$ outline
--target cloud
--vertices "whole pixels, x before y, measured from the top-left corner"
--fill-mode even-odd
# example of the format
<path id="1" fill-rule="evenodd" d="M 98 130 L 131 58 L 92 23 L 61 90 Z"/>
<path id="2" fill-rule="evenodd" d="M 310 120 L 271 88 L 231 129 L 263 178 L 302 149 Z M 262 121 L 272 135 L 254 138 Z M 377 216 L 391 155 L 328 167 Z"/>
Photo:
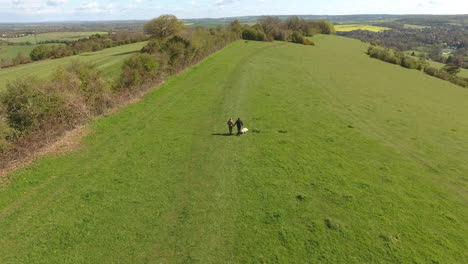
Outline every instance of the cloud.
<path id="1" fill-rule="evenodd" d="M 67 0 L 48 0 L 47 3 L 48 6 L 55 6 L 67 3 L 69 1 Z"/>
<path id="2" fill-rule="evenodd" d="M 224 6 L 240 1 L 238 0 L 219 0 L 217 1 L 216 1 L 215 5 L 218 6 Z"/>
<path id="3" fill-rule="evenodd" d="M 113 5 L 111 4 L 104 5 L 97 2 L 84 2 L 86 3 L 82 3 L 78 8 L 77 6 L 76 11 L 79 13 L 93 14 L 104 13 L 112 13 L 113 11 Z"/>

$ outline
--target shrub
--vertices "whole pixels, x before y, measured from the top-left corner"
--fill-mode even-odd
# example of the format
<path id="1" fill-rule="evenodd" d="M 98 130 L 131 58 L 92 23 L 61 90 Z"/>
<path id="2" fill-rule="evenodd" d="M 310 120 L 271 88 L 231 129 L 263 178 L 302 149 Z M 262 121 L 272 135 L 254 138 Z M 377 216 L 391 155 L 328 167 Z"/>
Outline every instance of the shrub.
<path id="1" fill-rule="evenodd" d="M 9 126 L 21 133 L 24 133 L 30 129 L 35 128 L 45 116 L 60 110 L 61 100 L 59 94 L 46 91 L 43 87 L 43 82 L 34 77 L 26 77 L 7 84 L 6 90 L 1 97 L 1 101 L 5 108 L 5 111 Z"/>
<path id="2" fill-rule="evenodd" d="M 306 45 L 316 46 L 315 45 L 315 43 L 314 42 L 309 40 L 310 39 L 305 39 L 303 44 Z"/>
<path id="3" fill-rule="evenodd" d="M 438 69 L 433 67 L 426 67 L 425 69 L 424 67 L 424 72 L 429 75 L 434 76 L 436 76 Z"/>
<path id="4" fill-rule="evenodd" d="M 449 63 L 447 64 L 442 68 L 445 70 L 445 71 L 453 75 L 455 75 L 459 73 L 461 68 L 461 67 L 457 65 L 454 63 Z"/>
<path id="5" fill-rule="evenodd" d="M 39 45 L 30 52 L 30 56 L 31 60 L 35 61 L 47 59 L 51 57 L 52 55 L 52 46 L 46 45 Z"/>
<path id="6" fill-rule="evenodd" d="M 295 43 L 298 43 L 303 44 L 305 39 L 304 38 L 302 34 L 298 31 L 294 31 L 291 36 L 291 41 Z"/>
<path id="7" fill-rule="evenodd" d="M 242 31 L 242 39 L 247 40 L 257 40 L 257 31 L 250 27 L 245 27 Z"/>
<path id="8" fill-rule="evenodd" d="M 153 39 L 149 41 L 147 45 L 142 48 L 141 52 L 144 53 L 155 54 L 159 53 L 159 52 L 161 48 L 161 41 L 157 39 Z"/>
<path id="9" fill-rule="evenodd" d="M 7 149 L 14 134 L 13 129 L 9 127 L 4 109 L 0 105 L 0 152 L 1 152 Z"/>
<path id="10" fill-rule="evenodd" d="M 103 74 L 93 64 L 77 61 L 72 61 L 67 67 L 58 69 L 55 73 L 53 80 L 48 86 L 55 86 L 64 94 L 72 94 L 72 96 L 83 98 L 84 105 L 79 108 L 86 108 L 88 112 L 95 115 L 102 114 L 105 110 L 111 106 L 111 98 L 109 86 L 106 83 L 103 78 Z"/>
<path id="11" fill-rule="evenodd" d="M 31 61 L 30 57 L 25 55 L 23 52 L 19 52 L 15 58 L 13 60 L 14 64 L 17 65 L 24 64 L 32 62 Z"/>
<path id="12" fill-rule="evenodd" d="M 2 58 L 0 61 L 0 68 L 6 68 L 10 67 L 15 66 L 14 63 L 13 59 L 9 58 Z"/>
<path id="13" fill-rule="evenodd" d="M 418 67 L 418 62 L 414 59 L 411 58 L 407 56 L 403 56 L 403 57 L 400 64 L 401 66 L 410 69 L 417 69 Z"/>
<path id="14" fill-rule="evenodd" d="M 325 20 L 320 20 L 316 22 L 318 24 L 322 34 L 335 34 L 336 32 L 336 31 L 333 24 Z"/>
<path id="15" fill-rule="evenodd" d="M 272 41 L 272 39 L 267 37 L 267 36 L 263 31 L 259 30 L 257 32 L 257 36 L 256 40 L 259 41 Z"/>
<path id="16" fill-rule="evenodd" d="M 140 84 L 144 81 L 153 77 L 157 76 L 159 72 L 157 71 L 159 64 L 157 58 L 151 55 L 146 53 L 141 53 L 143 54 L 138 54 L 131 57 L 124 62 L 123 68 L 119 80 L 118 86 L 116 87 L 120 89 L 133 87 Z"/>
<path id="17" fill-rule="evenodd" d="M 172 73 L 178 72 L 183 69 L 186 65 L 190 64 L 191 60 L 194 56 L 193 55 L 194 50 L 190 48 L 191 44 L 190 41 L 182 37 L 178 36 L 174 36 L 167 39 L 161 44 L 160 52 L 166 55 L 168 59 L 168 63 L 170 67 L 169 71 Z"/>

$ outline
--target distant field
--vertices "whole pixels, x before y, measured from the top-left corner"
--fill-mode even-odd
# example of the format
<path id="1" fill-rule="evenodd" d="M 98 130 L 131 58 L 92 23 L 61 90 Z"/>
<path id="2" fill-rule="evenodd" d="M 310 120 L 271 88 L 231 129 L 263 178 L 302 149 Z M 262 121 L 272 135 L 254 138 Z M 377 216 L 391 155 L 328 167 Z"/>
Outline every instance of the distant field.
<path id="1" fill-rule="evenodd" d="M 5 58 L 12 58 L 16 57 L 18 53 L 22 52 L 26 55 L 30 55 L 28 54 L 38 45 L 19 45 L 17 46 L 10 45 L 6 46 L 0 46 L 0 59 Z M 50 44 L 53 45 L 61 45 L 59 44 Z"/>
<path id="2" fill-rule="evenodd" d="M 0 38 L 1 39 L 13 43 L 22 43 L 29 42 L 34 44 L 43 41 L 51 41 L 55 40 L 62 41 L 71 41 L 76 40 L 81 38 L 85 38 L 95 34 L 108 34 L 105 32 L 52 32 L 48 33 L 42 33 L 35 36 L 33 35 L 17 38 Z"/>
<path id="3" fill-rule="evenodd" d="M 26 75 L 32 75 L 45 78 L 48 78 L 58 66 L 66 64 L 73 60 L 77 59 L 94 63 L 110 77 L 119 71 L 124 60 L 133 54 L 140 51 L 146 42 L 142 42 L 138 43 L 132 44 L 106 49 L 101 51 L 82 54 L 59 59 L 41 61 L 0 70 L 0 90 L 4 89 L 8 81 Z"/>
<path id="4" fill-rule="evenodd" d="M 21 52 L 26 53 L 24 54 L 29 55 L 30 51 L 36 47 L 36 45 L 30 45 L 14 46 L 8 45 L 10 46 L 0 46 L 0 59 L 8 58 L 12 58 L 16 57 L 17 54 Z"/>
<path id="5" fill-rule="evenodd" d="M 413 25 L 410 24 L 406 24 L 402 27 L 410 29 L 419 29 L 430 28 L 430 26 Z"/>
<path id="6" fill-rule="evenodd" d="M 386 30 L 392 30 L 389 28 L 383 27 L 370 25 L 356 24 L 352 24 L 348 25 L 335 25 L 336 32 L 337 31 L 345 32 L 348 31 L 361 30 L 365 30 L 375 32 L 380 32 Z"/>
<path id="7" fill-rule="evenodd" d="M 142 100 L 90 124 L 91 134 L 84 139 L 82 148 L 77 152 L 43 158 L 9 176 L 10 182 L 0 187 L 0 263 L 323 263 L 343 264 L 380 263 L 467 263 L 468 255 L 468 177 L 468 90 L 419 72 L 371 58 L 365 54 L 367 43 L 338 36 L 318 35 L 313 37 L 316 47 L 280 42 L 238 41 L 148 93 Z M 243 136 L 225 136 L 228 117 L 242 117 L 249 133 Z M 95 52 L 89 59 L 106 56 Z M 49 61 L 42 68 L 49 67 L 58 61 Z"/>

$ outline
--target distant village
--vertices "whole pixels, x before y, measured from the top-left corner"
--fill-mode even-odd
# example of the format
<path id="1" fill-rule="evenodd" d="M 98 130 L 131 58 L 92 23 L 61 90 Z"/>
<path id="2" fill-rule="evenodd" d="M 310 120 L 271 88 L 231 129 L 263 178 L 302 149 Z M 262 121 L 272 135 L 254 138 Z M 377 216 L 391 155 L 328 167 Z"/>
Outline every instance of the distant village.
<path id="1" fill-rule="evenodd" d="M 0 33 L 0 37 L 3 38 L 18 38 L 32 35 L 35 33 Z"/>

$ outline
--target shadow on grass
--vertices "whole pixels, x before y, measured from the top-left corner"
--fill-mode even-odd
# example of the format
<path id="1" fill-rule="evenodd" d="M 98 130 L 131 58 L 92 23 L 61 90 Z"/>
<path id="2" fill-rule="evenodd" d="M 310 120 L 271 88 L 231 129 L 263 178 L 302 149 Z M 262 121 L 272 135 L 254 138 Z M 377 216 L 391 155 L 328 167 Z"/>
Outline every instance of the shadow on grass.
<path id="1" fill-rule="evenodd" d="M 111 55 L 114 56 L 121 56 L 131 54 L 140 53 L 140 52 L 138 49 L 137 51 L 133 51 L 125 52 Z"/>
<path id="2" fill-rule="evenodd" d="M 234 134 L 224 133 L 215 133 L 210 135 L 215 136 L 233 136 L 236 134 L 232 133 Z"/>

